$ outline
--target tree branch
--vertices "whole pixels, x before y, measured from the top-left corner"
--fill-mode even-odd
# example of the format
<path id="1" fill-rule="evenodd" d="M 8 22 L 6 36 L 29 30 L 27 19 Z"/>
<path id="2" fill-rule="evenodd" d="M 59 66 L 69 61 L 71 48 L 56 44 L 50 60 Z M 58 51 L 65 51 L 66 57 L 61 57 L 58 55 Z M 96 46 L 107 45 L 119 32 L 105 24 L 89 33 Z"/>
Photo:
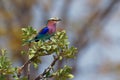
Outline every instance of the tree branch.
<path id="1" fill-rule="evenodd" d="M 38 80 L 46 78 L 45 77 L 46 73 L 50 72 L 57 61 L 58 61 L 59 57 L 60 56 L 54 56 L 53 55 L 54 59 L 50 65 L 45 69 L 43 73 L 37 76 L 34 80 Z"/>
<path id="2" fill-rule="evenodd" d="M 18 68 L 18 71 L 17 76 L 20 77 L 22 72 L 24 68 L 30 64 L 32 60 L 33 60 L 38 56 L 35 56 L 33 57 L 24 63 L 24 65 Z"/>
<path id="3" fill-rule="evenodd" d="M 24 63 L 24 65 L 18 68 L 17 73 L 18 78 L 20 78 L 22 72 L 25 67 L 28 67 L 28 80 L 29 80 L 30 76 L 30 68 L 29 70 L 30 66 L 30 63 L 39 56 L 37 55 L 34 56 L 30 59 Z M 36 54 L 42 50 L 39 50 L 41 49 L 37 50 L 35 54 Z M 27 45 L 30 47 L 31 45 L 32 44 Z"/>
<path id="4" fill-rule="evenodd" d="M 30 59 L 23 64 L 25 65 L 22 65 L 22 66 L 18 68 L 17 73 L 18 78 L 20 78 L 22 72 L 24 68 L 28 66 L 33 60 L 34 62 L 34 58 L 35 59 L 39 56 L 37 55 L 34 56 Z M 42 50 L 36 50 L 38 51 L 34 54 L 36 54 Z M 50 54 L 45 54 L 48 55 Z"/>

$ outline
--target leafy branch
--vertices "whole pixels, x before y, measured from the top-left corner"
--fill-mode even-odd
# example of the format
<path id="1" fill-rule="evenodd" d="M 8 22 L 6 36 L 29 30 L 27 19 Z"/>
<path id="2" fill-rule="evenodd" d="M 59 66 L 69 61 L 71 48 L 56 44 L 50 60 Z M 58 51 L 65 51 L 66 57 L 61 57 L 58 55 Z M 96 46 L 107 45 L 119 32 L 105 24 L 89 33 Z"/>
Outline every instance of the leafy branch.
<path id="1" fill-rule="evenodd" d="M 29 59 L 21 66 L 16 68 L 11 68 L 11 64 L 10 61 L 7 60 L 5 55 L 2 56 L 5 57 L 4 61 L 8 62 L 4 65 L 2 63 L 3 63 L 1 57 L 0 58 L 0 70 L 1 70 L 0 72 L 3 74 L 1 71 L 5 72 L 3 67 L 3 66 L 9 66 L 5 68 L 5 70 L 9 70 L 7 71 L 6 71 L 5 75 L 10 74 L 14 75 L 14 79 L 19 80 L 30 80 L 30 65 L 33 64 L 34 64 L 35 69 L 41 62 L 42 64 L 41 57 L 44 56 L 51 55 L 53 56 L 53 60 L 49 66 L 33 80 L 45 80 L 49 78 L 54 78 L 58 80 L 65 80 L 69 78 L 73 78 L 74 77 L 71 73 L 71 69 L 73 68 L 70 67 L 65 65 L 63 68 L 55 70 L 55 65 L 57 62 L 58 61 L 63 60 L 63 58 L 68 59 L 74 58 L 77 52 L 77 50 L 74 46 L 70 47 L 69 44 L 68 38 L 65 31 L 64 30 L 59 32 L 55 32 L 57 33 L 53 35 L 55 36 L 53 36 L 48 40 L 44 41 L 40 40 L 39 42 L 34 42 L 34 41 L 30 43 L 26 41 L 32 40 L 31 39 L 36 35 L 37 31 L 31 27 L 26 27 L 28 28 L 22 28 L 22 35 L 23 47 L 26 46 L 28 46 L 28 50 L 24 50 L 20 52 L 23 54 L 24 56 L 24 54 L 28 55 Z M 28 69 L 28 76 L 21 75 L 24 70 L 26 66 Z M 0 76 L 0 78 L 2 78 L 5 76 Z M 5 51 L 1 52 L 4 53 L 5 53 Z M 2 68 L 1 65 L 1 63 L 2 64 Z M 12 72 L 14 73 L 11 73 Z"/>
<path id="2" fill-rule="evenodd" d="M 14 74 L 15 70 L 16 69 L 12 68 L 12 63 L 11 62 L 6 55 L 7 55 L 7 51 L 4 49 L 1 50 L 0 59 L 0 80 L 4 80 L 7 75 Z"/>

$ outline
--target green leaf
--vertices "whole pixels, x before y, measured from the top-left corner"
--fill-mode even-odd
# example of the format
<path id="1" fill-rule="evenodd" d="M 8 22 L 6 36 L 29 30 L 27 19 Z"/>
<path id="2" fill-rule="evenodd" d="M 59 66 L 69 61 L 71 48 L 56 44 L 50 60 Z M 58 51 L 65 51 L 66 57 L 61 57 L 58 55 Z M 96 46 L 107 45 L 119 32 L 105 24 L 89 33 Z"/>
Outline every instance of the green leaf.
<path id="1" fill-rule="evenodd" d="M 38 64 L 37 63 L 33 63 L 35 69 L 36 68 L 37 69 L 38 68 Z"/>
<path id="2" fill-rule="evenodd" d="M 59 60 L 62 60 L 64 58 L 61 56 L 60 55 Z"/>
<path id="3" fill-rule="evenodd" d="M 20 29 L 22 30 L 22 45 L 24 46 L 28 44 L 29 44 L 29 42 L 27 42 L 33 38 L 33 34 L 34 35 L 38 32 L 30 26 L 29 26 L 25 28 Z"/>
<path id="4" fill-rule="evenodd" d="M 68 66 L 65 65 L 62 69 L 60 69 L 52 74 L 57 80 L 65 80 L 69 78 L 71 79 L 75 77 L 70 73 L 72 68 Z"/>
<path id="5" fill-rule="evenodd" d="M 68 74 L 68 78 L 72 79 L 73 77 L 74 79 L 74 75 L 70 74 Z"/>

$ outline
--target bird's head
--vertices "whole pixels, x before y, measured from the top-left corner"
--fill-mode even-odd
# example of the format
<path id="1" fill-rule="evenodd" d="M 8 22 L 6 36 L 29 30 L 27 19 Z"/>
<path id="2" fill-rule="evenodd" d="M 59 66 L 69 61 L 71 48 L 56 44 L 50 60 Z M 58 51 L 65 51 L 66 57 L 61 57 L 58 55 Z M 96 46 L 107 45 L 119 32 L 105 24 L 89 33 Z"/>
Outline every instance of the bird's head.
<path id="1" fill-rule="evenodd" d="M 55 17 L 53 18 L 48 19 L 47 24 L 48 25 L 55 25 L 60 21 L 62 20 L 56 17 Z"/>

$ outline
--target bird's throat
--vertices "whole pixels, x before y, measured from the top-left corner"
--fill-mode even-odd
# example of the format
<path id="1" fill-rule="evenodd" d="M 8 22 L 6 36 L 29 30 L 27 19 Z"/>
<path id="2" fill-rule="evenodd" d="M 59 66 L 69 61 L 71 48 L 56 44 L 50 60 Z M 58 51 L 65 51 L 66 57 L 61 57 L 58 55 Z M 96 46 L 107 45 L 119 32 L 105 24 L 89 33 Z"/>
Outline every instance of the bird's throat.
<path id="1" fill-rule="evenodd" d="M 56 32 L 56 25 L 48 25 L 49 30 L 49 34 L 52 34 Z"/>

